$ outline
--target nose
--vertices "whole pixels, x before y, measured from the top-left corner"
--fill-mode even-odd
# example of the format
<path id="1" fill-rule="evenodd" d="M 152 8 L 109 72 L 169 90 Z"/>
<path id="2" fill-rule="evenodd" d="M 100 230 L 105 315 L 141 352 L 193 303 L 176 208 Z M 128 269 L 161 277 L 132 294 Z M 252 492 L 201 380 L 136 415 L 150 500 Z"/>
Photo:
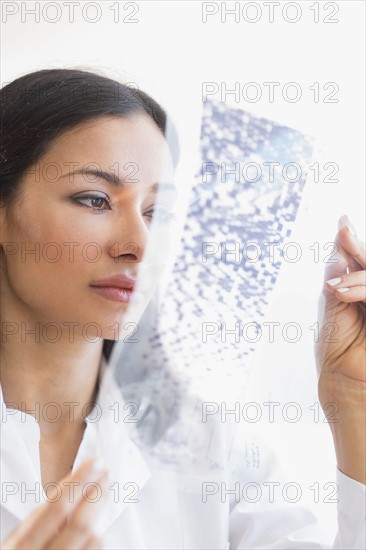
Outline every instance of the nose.
<path id="1" fill-rule="evenodd" d="M 133 209 L 124 212 L 114 224 L 112 237 L 110 241 L 109 252 L 115 263 L 141 263 L 147 244 L 149 229 L 140 211 Z"/>

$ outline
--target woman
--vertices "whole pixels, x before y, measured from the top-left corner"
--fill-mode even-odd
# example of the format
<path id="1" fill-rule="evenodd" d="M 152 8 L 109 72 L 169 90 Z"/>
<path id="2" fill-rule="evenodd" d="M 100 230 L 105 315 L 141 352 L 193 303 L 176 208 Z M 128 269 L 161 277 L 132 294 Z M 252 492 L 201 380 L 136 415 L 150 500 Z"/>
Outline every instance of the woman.
<path id="1" fill-rule="evenodd" d="M 11 444 L 4 444 L 3 459 L 2 537 L 4 548 L 108 548 L 203 548 L 246 547 L 289 548 L 322 547 L 307 534 L 291 536 L 314 521 L 307 512 L 291 514 L 287 511 L 247 512 L 240 503 L 227 509 L 226 502 L 211 503 L 194 501 L 189 486 L 197 472 L 178 478 L 168 472 L 150 468 L 130 439 L 123 422 L 117 422 L 111 440 L 104 437 L 100 423 L 97 431 L 90 421 L 91 403 L 101 403 L 104 413 L 113 401 L 113 393 L 103 356 L 108 356 L 108 342 L 121 336 L 112 327 L 121 322 L 131 297 L 137 300 L 136 281 L 146 249 L 153 215 L 169 220 L 172 197 L 172 185 L 161 185 L 157 205 L 157 184 L 172 181 L 175 159 L 166 139 L 166 115 L 159 105 L 144 93 L 84 70 L 43 70 L 21 77 L 3 88 L 1 102 L 2 131 L 1 150 L 2 353 L 1 382 L 5 410 L 4 435 Z M 336 238 L 339 245 L 339 263 L 326 273 L 322 327 L 329 321 L 339 324 L 342 338 L 335 342 L 321 341 L 316 350 L 319 373 L 319 395 L 323 407 L 330 401 L 338 404 L 338 422 L 331 424 L 337 458 L 340 492 L 338 547 L 358 548 L 363 535 L 362 510 L 350 519 L 346 509 L 364 499 L 365 473 L 365 306 L 366 296 L 365 247 L 342 223 Z M 117 480 L 119 489 L 132 482 L 141 493 L 137 505 L 126 507 L 132 498 L 104 499 L 108 487 Z M 90 459 L 100 445 L 109 457 L 109 476 Z M 41 504 L 33 484 L 39 482 L 47 491 L 48 502 Z M 19 500 L 19 487 L 15 480 L 27 482 L 25 496 Z M 146 282 L 141 302 L 151 295 L 153 283 Z M 116 437 L 124 453 L 114 460 Z M 57 404 L 56 415 L 50 419 L 49 403 Z M 95 524 L 102 514 L 98 529 L 103 538 L 95 536 Z M 71 499 L 69 491 L 58 492 L 60 487 L 75 488 Z M 14 445 L 24 449 L 20 456 L 14 456 Z M 163 507 L 159 514 L 154 516 L 156 501 Z M 96 482 L 87 493 L 83 489 L 87 483 Z M 27 485 L 34 487 L 32 499 Z M 275 524 L 270 536 L 265 532 Z M 240 475 L 246 477 L 239 463 Z"/>

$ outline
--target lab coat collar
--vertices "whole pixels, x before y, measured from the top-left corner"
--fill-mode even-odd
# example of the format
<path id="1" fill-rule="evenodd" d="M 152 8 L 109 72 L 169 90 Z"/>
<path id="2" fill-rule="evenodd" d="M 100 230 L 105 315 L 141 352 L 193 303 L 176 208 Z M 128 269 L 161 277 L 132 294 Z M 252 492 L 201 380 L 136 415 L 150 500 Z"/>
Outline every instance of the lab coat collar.
<path id="1" fill-rule="evenodd" d="M 35 418 L 18 410 L 6 407 L 3 396 L 2 390 L 0 385 L 1 427 L 1 505 L 21 521 L 37 506 L 43 502 L 42 495 L 42 486 L 40 481 L 39 452 L 38 448 L 39 438 L 39 428 Z"/>
<path id="2" fill-rule="evenodd" d="M 109 370 L 104 357 L 102 357 L 99 378 L 99 391 L 94 410 L 86 417 L 87 425 L 74 464 L 74 470 L 86 458 L 97 455 L 102 459 L 110 473 L 110 482 L 107 489 L 108 497 L 99 520 L 97 531 L 102 534 L 128 505 L 132 505 L 126 497 L 132 490 L 125 492 L 129 487 L 135 488 L 138 494 L 151 476 L 150 471 L 140 451 L 131 439 L 129 426 L 125 421 L 129 409 L 124 408 L 126 404 L 112 374 Z M 45 498 L 41 481 L 39 455 L 40 430 L 37 421 L 33 416 L 14 409 L 8 409 L 4 402 L 2 390 L 0 385 L 1 429 L 1 505 L 19 519 L 24 520 L 32 510 L 44 502 Z"/>

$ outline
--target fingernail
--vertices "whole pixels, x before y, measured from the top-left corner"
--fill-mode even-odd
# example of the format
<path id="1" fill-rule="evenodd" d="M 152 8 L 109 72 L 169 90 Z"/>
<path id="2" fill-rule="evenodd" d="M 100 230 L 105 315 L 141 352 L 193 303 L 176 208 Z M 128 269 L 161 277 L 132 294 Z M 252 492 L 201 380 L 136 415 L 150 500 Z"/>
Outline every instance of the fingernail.
<path id="1" fill-rule="evenodd" d="M 353 238 L 356 238 L 356 233 L 353 227 L 353 226 L 348 225 L 346 226 L 349 232 Z"/>
<path id="2" fill-rule="evenodd" d="M 344 287 L 344 288 L 337 289 L 338 292 L 343 292 L 341 293 L 347 292 L 351 289 L 349 288 Z"/>
<path id="3" fill-rule="evenodd" d="M 326 281 L 326 283 L 330 285 L 330 286 L 334 286 L 340 283 L 343 280 L 339 277 L 337 277 Z"/>
<path id="4" fill-rule="evenodd" d="M 94 459 L 93 459 L 90 466 L 90 472 L 91 474 L 101 476 L 104 472 L 108 472 L 108 469 L 105 464 L 103 460 L 99 457 Z"/>
<path id="5" fill-rule="evenodd" d="M 112 484 L 112 479 L 111 475 L 109 471 L 106 471 L 106 472 L 101 479 L 101 484 L 102 484 L 106 487 Z"/>
<path id="6" fill-rule="evenodd" d="M 339 229 L 345 226 L 346 226 L 348 230 L 352 237 L 356 237 L 356 232 L 354 227 L 352 223 L 346 214 L 341 216 L 338 223 L 338 227 Z"/>

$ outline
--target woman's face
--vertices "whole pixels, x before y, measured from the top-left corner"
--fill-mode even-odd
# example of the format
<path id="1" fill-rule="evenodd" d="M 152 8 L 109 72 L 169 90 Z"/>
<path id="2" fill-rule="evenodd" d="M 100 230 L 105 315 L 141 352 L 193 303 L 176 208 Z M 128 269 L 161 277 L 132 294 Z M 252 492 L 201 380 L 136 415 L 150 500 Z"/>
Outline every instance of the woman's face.
<path id="1" fill-rule="evenodd" d="M 170 189 L 173 176 L 173 169 L 167 143 L 160 130 L 147 115 L 137 114 L 127 118 L 104 117 L 87 122 L 63 133 L 53 142 L 48 151 L 23 177 L 18 200 L 8 210 L 2 209 L 2 239 L 5 255 L 2 273 L 2 295 L 6 320 L 21 319 L 34 328 L 34 323 L 57 323 L 65 333 L 84 334 L 88 339 L 97 333 L 101 338 L 116 339 L 116 323 L 121 321 L 129 296 L 129 292 L 97 291 L 90 284 L 118 275 L 135 279 L 146 247 L 157 197 L 156 183 L 167 189 L 159 197 L 158 214 L 162 220 L 169 217 L 174 190 Z M 94 174 L 86 173 L 86 169 L 108 172 L 122 183 L 114 183 Z M 157 255 L 164 254 L 164 250 L 156 250 Z M 84 173 L 75 173 L 84 169 Z"/>

